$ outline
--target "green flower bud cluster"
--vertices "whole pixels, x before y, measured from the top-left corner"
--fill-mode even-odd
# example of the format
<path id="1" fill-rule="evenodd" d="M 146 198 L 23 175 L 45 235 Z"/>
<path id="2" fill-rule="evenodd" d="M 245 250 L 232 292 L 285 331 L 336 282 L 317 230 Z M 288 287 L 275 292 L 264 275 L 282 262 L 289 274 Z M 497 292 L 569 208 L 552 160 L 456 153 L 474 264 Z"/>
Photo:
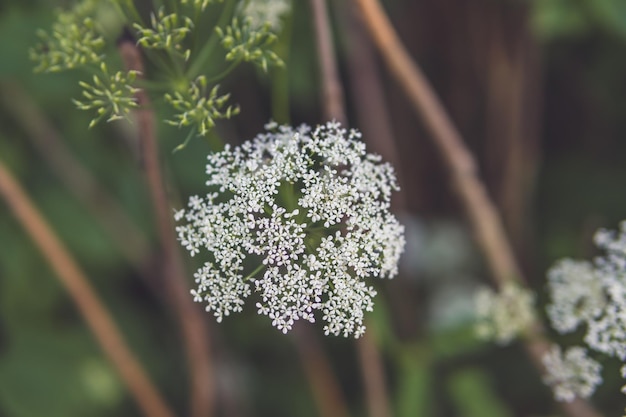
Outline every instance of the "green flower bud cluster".
<path id="1" fill-rule="evenodd" d="M 228 50 L 225 60 L 232 61 L 238 61 L 251 62 L 261 67 L 265 73 L 270 65 L 283 66 L 283 61 L 268 47 L 276 41 L 276 35 L 271 32 L 271 24 L 268 22 L 259 27 L 253 26 L 253 18 L 247 17 L 241 21 L 237 18 L 233 19 L 232 24 L 223 30 L 217 26 L 216 31 L 221 39 L 222 46 Z"/>
<path id="2" fill-rule="evenodd" d="M 40 31 L 42 42 L 31 51 L 31 58 L 37 62 L 36 71 L 48 72 L 82 68 L 93 74 L 91 81 L 81 81 L 82 97 L 74 102 L 80 110 L 94 110 L 96 114 L 88 126 L 92 127 L 102 120 L 110 121 L 128 117 L 133 109 L 139 107 L 135 95 L 141 89 L 157 94 L 177 112 L 164 122 L 183 128 L 190 128 L 189 140 L 193 133 L 206 136 L 220 119 L 227 119 L 239 113 L 239 106 L 227 104 L 229 94 L 218 95 L 218 88 L 221 81 L 241 62 L 250 62 L 259 66 L 266 72 L 271 65 L 280 66 L 283 61 L 270 49 L 277 38 L 270 22 L 260 26 L 251 22 L 260 20 L 242 12 L 244 5 L 251 0 L 180 0 L 169 2 L 151 15 L 147 23 L 132 0 L 111 0 L 104 2 L 93 0 L 82 0 L 69 10 L 59 13 L 50 33 Z M 102 17 L 106 7 L 113 7 L 118 13 L 118 24 L 133 28 L 139 48 L 143 48 L 149 70 L 145 74 L 113 68 L 110 73 L 106 63 L 107 40 L 119 37 L 117 33 L 105 33 Z M 206 27 L 205 11 L 210 5 L 214 27 Z M 149 73 L 154 79 L 143 78 Z"/>
<path id="3" fill-rule="evenodd" d="M 38 36 L 41 41 L 36 47 L 30 50 L 30 58 L 38 63 L 35 69 L 36 72 L 57 72 L 89 65 L 100 62 L 103 57 L 102 51 L 105 45 L 105 41 L 97 29 L 94 20 L 89 16 L 95 12 L 95 1 L 85 1 L 70 11 L 59 13 L 57 21 L 54 23 L 50 34 L 42 30 L 38 31 Z"/>
<path id="4" fill-rule="evenodd" d="M 173 51 L 183 57 L 185 61 L 188 61 L 191 53 L 190 49 L 182 50 L 182 43 L 185 37 L 191 32 L 194 25 L 192 20 L 186 16 L 179 17 L 179 15 L 175 13 L 165 15 L 163 8 L 161 8 L 156 16 L 152 13 L 151 20 L 152 29 L 148 28 L 144 28 L 139 24 L 136 23 L 133 25 L 140 37 L 138 43 L 143 47 L 149 49 L 160 49 Z"/>
<path id="5" fill-rule="evenodd" d="M 205 9 L 209 4 L 218 2 L 222 4 L 223 0 L 194 0 L 191 2 L 196 9 L 202 11 L 206 10 Z M 181 4 L 186 5 L 189 3 L 189 0 L 181 0 Z"/>
<path id="6" fill-rule="evenodd" d="M 166 123 L 180 127 L 185 126 L 194 126 L 198 129 L 198 133 L 203 136 L 207 134 L 215 125 L 215 120 L 220 119 L 229 119 L 230 117 L 239 113 L 239 107 L 230 105 L 223 109 L 231 94 L 218 96 L 218 90 L 219 86 L 215 85 L 207 95 L 208 85 L 207 80 L 205 76 L 200 76 L 197 80 L 191 83 L 189 89 L 181 94 L 180 92 L 174 92 L 174 94 L 165 94 L 166 101 L 171 104 L 178 113 L 175 114 L 173 120 L 165 120 Z"/>
<path id="7" fill-rule="evenodd" d="M 129 72 L 118 71 L 114 74 L 110 76 L 105 63 L 102 63 L 100 68 L 102 75 L 94 75 L 92 84 L 82 81 L 78 82 L 83 89 L 82 95 L 86 101 L 72 100 L 80 110 L 88 110 L 92 109 L 96 110 L 98 116 L 90 122 L 89 128 L 93 127 L 101 120 L 108 116 L 107 122 L 127 117 L 132 109 L 138 107 L 135 94 L 139 89 L 132 86 L 139 72 L 137 71 L 127 71 Z"/>

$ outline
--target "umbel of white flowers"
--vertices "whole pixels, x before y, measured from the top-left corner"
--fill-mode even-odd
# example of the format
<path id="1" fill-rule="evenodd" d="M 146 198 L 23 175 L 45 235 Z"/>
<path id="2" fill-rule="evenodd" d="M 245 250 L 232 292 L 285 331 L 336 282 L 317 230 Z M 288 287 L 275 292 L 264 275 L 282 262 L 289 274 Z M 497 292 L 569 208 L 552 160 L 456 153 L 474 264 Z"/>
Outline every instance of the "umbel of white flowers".
<path id="1" fill-rule="evenodd" d="M 179 240 L 192 256 L 202 252 L 207 262 L 194 274 L 197 288 L 191 291 L 196 302 L 206 302 L 206 310 L 212 312 L 219 322 L 232 312 L 240 312 L 252 290 L 259 292 L 258 313 L 268 316 L 274 326 L 285 333 L 300 319 L 315 322 L 315 311 L 321 311 L 325 334 L 360 337 L 364 332 L 364 312 L 372 310 L 375 290 L 364 281 L 371 276 L 393 278 L 398 272 L 397 264 L 404 247 L 404 228 L 389 211 L 391 192 L 398 189 L 392 167 L 378 156 L 366 153 L 358 132 L 344 130 L 339 123 L 330 122 L 313 130 L 305 125 L 295 128 L 268 123 L 265 132 L 240 146 L 232 148 L 227 145 L 223 151 L 209 155 L 207 168 L 209 193 L 203 197 L 191 196 L 187 209 L 175 213 Z"/>
<path id="2" fill-rule="evenodd" d="M 586 347 L 570 347 L 563 356 L 559 349 L 554 349 L 544 360 L 548 373 L 546 380 L 555 390 L 555 395 L 558 399 L 570 401 L 577 397 L 589 397 L 602 381 L 600 364 L 587 355 L 589 350 L 619 358 L 622 362 L 626 361 L 626 222 L 622 222 L 619 232 L 600 230 L 595 236 L 595 244 L 606 253 L 591 262 L 566 259 L 559 262 L 548 272 L 549 288 L 552 301 L 547 310 L 553 328 L 562 333 L 573 332 L 582 325 L 585 333 L 584 340 Z M 622 374 L 626 376 L 626 365 L 622 369 Z"/>

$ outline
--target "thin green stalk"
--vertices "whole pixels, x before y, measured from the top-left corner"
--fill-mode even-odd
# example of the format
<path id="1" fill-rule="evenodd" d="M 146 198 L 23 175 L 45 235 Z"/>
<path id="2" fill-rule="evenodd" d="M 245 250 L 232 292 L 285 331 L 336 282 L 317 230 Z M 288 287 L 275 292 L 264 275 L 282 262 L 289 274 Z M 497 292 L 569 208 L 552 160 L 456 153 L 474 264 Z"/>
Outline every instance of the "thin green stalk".
<path id="1" fill-rule="evenodd" d="M 176 70 L 172 68 L 162 56 L 158 52 L 148 48 L 142 48 L 142 51 L 146 54 L 149 61 L 157 65 L 159 69 L 166 73 L 167 77 L 170 79 L 178 79 L 179 77 Z"/>
<path id="2" fill-rule="evenodd" d="M 247 281 L 252 278 L 256 275 L 263 269 L 267 266 L 266 265 L 262 263 L 257 267 L 257 268 L 245 277 L 244 276 L 243 281 Z"/>
<path id="3" fill-rule="evenodd" d="M 125 18 L 131 21 L 141 24 L 143 27 L 144 23 L 143 20 L 137 10 L 132 0 L 119 0 L 111 2 L 117 7 L 119 13 Z"/>
<path id="4" fill-rule="evenodd" d="M 190 79 L 194 79 L 201 73 L 201 69 L 212 54 L 214 49 L 219 41 L 217 34 L 213 32 L 204 46 L 200 51 L 187 71 L 187 77 Z M 225 25 L 233 13 L 236 2 L 235 0 L 226 0 L 220 16 L 216 25 L 216 27 L 221 27 Z"/>
<path id="5" fill-rule="evenodd" d="M 142 79 L 137 81 L 137 86 L 140 88 L 149 90 L 154 93 L 155 92 L 170 92 L 172 84 L 171 81 L 155 81 Z"/>
<path id="6" fill-rule="evenodd" d="M 275 69 L 272 73 L 272 89 L 271 94 L 272 116 L 274 121 L 281 124 L 290 124 L 289 99 L 289 65 L 285 65 L 284 67 Z M 278 56 L 286 63 L 288 63 L 290 54 L 293 26 L 293 19 L 294 11 L 292 10 L 287 17 L 283 27 L 279 42 L 275 49 Z"/>
<path id="7" fill-rule="evenodd" d="M 172 65 L 175 75 L 177 79 L 185 76 L 185 71 L 179 62 L 180 58 L 168 48 L 165 49 L 165 50 L 168 57 Z"/>
<path id="8" fill-rule="evenodd" d="M 241 62 L 241 58 L 231 62 L 231 63 L 227 68 L 218 74 L 212 77 L 208 80 L 208 84 L 212 84 L 224 78 L 238 66 Z"/>
<path id="9" fill-rule="evenodd" d="M 160 8 L 164 7 L 163 1 L 161 0 L 152 0 L 153 8 L 153 10 L 159 10 Z"/>

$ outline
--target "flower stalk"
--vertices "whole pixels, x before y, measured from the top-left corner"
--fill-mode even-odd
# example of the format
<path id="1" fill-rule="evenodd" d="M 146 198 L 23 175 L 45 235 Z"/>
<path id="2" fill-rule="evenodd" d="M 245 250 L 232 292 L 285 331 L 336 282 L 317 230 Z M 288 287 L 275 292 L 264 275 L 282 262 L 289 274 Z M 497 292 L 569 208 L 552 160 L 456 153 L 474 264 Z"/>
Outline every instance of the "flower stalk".
<path id="1" fill-rule="evenodd" d="M 355 0 L 361 11 L 368 31 L 388 68 L 399 84 L 403 86 L 417 115 L 422 119 L 441 155 L 451 175 L 451 180 L 472 225 L 478 245 L 482 250 L 491 272 L 491 277 L 500 289 L 510 282 L 523 282 L 523 277 L 495 206 L 488 196 L 485 186 L 479 179 L 474 159 L 435 93 L 420 69 L 407 52 L 377 0 Z M 546 340 L 544 327 L 540 321 L 534 320 L 527 329 L 525 346 L 533 362 L 541 372 L 546 373 L 543 359 L 550 349 L 550 343 Z M 561 404 L 570 417 L 599 417 L 598 413 L 584 400 L 577 398 L 573 402 Z"/>
<path id="2" fill-rule="evenodd" d="M 74 260 L 68 251 L 2 162 L 0 160 L 0 194 L 16 217 L 33 240 L 65 288 L 92 332 L 104 353 L 111 362 L 146 417 L 174 417 L 174 414 L 153 385 L 139 361 L 128 346 L 110 313 L 98 297 L 85 274 Z"/>

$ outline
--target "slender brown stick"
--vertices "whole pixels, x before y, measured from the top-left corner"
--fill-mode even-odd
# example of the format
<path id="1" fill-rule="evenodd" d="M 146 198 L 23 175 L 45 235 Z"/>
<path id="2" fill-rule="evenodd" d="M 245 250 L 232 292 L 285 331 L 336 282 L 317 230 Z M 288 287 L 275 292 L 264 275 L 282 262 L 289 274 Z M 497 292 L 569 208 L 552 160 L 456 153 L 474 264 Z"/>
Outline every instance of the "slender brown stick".
<path id="1" fill-rule="evenodd" d="M 311 7 L 315 29 L 316 42 L 319 62 L 323 93 L 323 109 L 325 118 L 329 120 L 336 120 L 342 123 L 347 121 L 344 102 L 344 95 L 339 78 L 333 47 L 330 26 L 327 14 L 326 5 L 324 0 L 310 0 Z"/>
<path id="2" fill-rule="evenodd" d="M 374 48 L 364 29 L 359 11 L 353 2 L 336 1 L 331 3 L 334 8 L 337 18 L 342 24 L 337 26 L 344 36 L 343 54 L 348 70 L 347 80 L 350 84 L 350 101 L 354 108 L 358 126 L 363 135 L 363 139 L 370 151 L 381 155 L 383 159 L 394 167 L 400 190 L 392 195 L 391 211 L 402 217 L 407 214 L 407 190 L 411 190 L 411 181 L 402 175 L 403 171 L 400 160 L 400 152 L 395 141 L 384 88 L 381 77 L 381 73 Z M 396 331 L 401 338 L 406 338 L 418 331 L 417 321 L 418 317 L 414 312 L 414 300 L 410 293 L 406 291 L 406 282 L 403 278 L 406 274 L 401 262 L 398 277 L 385 284 L 390 298 L 392 308 L 391 312 L 396 322 Z"/>
<path id="3" fill-rule="evenodd" d="M 66 187 L 93 215 L 96 220 L 102 224 L 103 229 L 112 239 L 123 255 L 143 277 L 144 271 L 144 264 L 149 252 L 149 245 L 143 233 L 129 217 L 125 211 L 113 197 L 105 192 L 89 170 L 76 159 L 60 137 L 58 133 L 34 101 L 25 93 L 16 80 L 9 82 L 0 82 L 0 103 L 4 104 L 5 109 L 19 124 L 39 154 L 59 177 Z"/>
<path id="4" fill-rule="evenodd" d="M 387 109 L 384 91 L 374 51 L 370 40 L 364 37 L 365 33 L 362 22 L 358 17 L 356 7 L 353 3 L 339 2 L 332 2 L 338 18 L 342 23 L 341 27 L 344 35 L 346 44 L 344 48 L 350 83 L 351 101 L 354 106 L 359 127 L 368 146 L 369 150 L 380 155 L 395 168 L 401 189 L 393 195 L 392 206 L 395 212 L 403 212 L 407 209 L 405 184 L 401 175 L 402 171 L 399 154 L 394 138 L 391 122 Z"/>
<path id="5" fill-rule="evenodd" d="M 324 354 L 319 342 L 305 322 L 294 327 L 293 331 L 295 344 L 313 393 L 314 398 L 319 410 L 320 416 L 347 417 L 350 415 L 340 386 L 333 373 L 333 371 L 328 359 Z"/>
<path id="6" fill-rule="evenodd" d="M 500 219 L 486 192 L 484 185 L 478 180 L 475 162 L 472 155 L 464 145 L 459 133 L 451 121 L 439 100 L 422 73 L 401 44 L 391 25 L 376 0 L 356 0 L 360 6 L 369 32 L 390 70 L 404 89 L 415 110 L 422 119 L 444 160 L 451 175 L 454 184 L 473 226 L 479 244 L 483 251 L 494 278 L 501 285 L 512 280 L 520 279 L 521 275 L 515 260 L 508 240 L 504 233 Z"/>
<path id="7" fill-rule="evenodd" d="M 158 146 L 155 131 L 155 118 L 147 93 L 141 89 L 136 95 L 140 109 L 136 111 L 141 156 L 156 216 L 156 220 L 164 257 L 163 261 L 165 284 L 170 294 L 181 325 L 191 380 L 191 417 L 210 417 L 214 410 L 214 392 L 213 369 L 210 355 L 209 334 L 201 312 L 193 303 L 188 289 L 184 267 L 177 247 L 172 218 L 172 211 L 166 193 L 160 166 Z M 121 41 L 118 47 L 126 68 L 130 70 L 144 71 L 141 53 L 133 41 Z"/>
<path id="8" fill-rule="evenodd" d="M 88 279 L 27 196 L 0 160 L 0 194 L 7 203 L 11 210 L 38 247 L 71 297 L 93 333 L 105 354 L 111 362 L 128 388 L 146 417 L 174 417 L 173 413 L 165 403 L 151 382 L 137 359 L 129 348 L 107 309 L 102 303 L 89 283 Z"/>
<path id="9" fill-rule="evenodd" d="M 357 342 L 357 348 L 359 356 L 363 378 L 366 382 L 367 387 L 367 402 L 370 417 L 391 417 L 392 413 L 389 404 L 390 404 L 385 381 L 385 373 L 379 351 L 370 331 L 365 333 Z"/>
<path id="10" fill-rule="evenodd" d="M 336 120 L 344 124 L 347 124 L 343 89 L 338 74 L 325 0 L 311 0 L 316 37 L 318 48 L 318 56 L 322 78 L 324 95 L 323 106 L 327 118 Z M 373 339 L 369 337 L 364 337 L 356 343 L 360 353 L 359 358 L 362 370 L 370 417 L 386 417 L 391 415 L 384 375 L 381 354 Z"/>
<path id="11" fill-rule="evenodd" d="M 436 95 L 420 70 L 404 48 L 377 0 L 355 0 L 360 7 L 367 27 L 380 53 L 396 80 L 402 85 L 416 112 L 422 119 L 444 160 L 451 175 L 451 179 L 468 215 L 476 237 L 491 270 L 494 281 L 500 286 L 510 282 L 522 281 L 523 277 L 513 254 L 510 243 L 505 234 L 500 217 L 477 174 L 475 161 Z M 542 359 L 550 346 L 545 338 L 542 324 L 538 321 L 533 324 L 527 335 L 526 349 L 534 363 L 544 373 Z M 572 402 L 560 404 L 571 417 L 599 417 L 598 413 L 585 401 L 578 399 Z"/>

